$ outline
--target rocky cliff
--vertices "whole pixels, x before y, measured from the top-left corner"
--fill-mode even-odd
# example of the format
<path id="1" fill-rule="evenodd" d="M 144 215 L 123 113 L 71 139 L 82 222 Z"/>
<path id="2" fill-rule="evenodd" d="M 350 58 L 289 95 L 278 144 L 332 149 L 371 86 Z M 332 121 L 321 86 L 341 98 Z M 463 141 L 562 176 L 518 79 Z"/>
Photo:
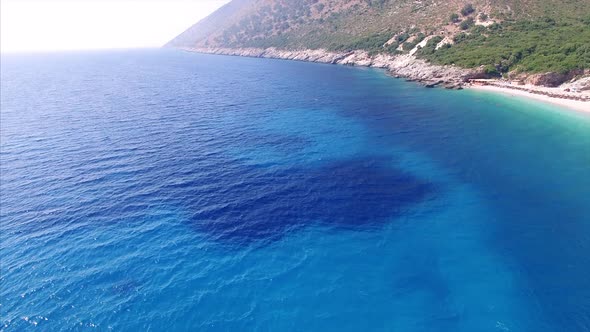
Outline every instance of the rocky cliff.
<path id="1" fill-rule="evenodd" d="M 445 83 L 449 86 L 458 85 L 469 77 L 484 78 L 516 77 L 529 83 L 548 86 L 557 86 L 565 82 L 585 77 L 590 66 L 590 0 L 573 0 L 565 2 L 556 0 L 475 0 L 471 1 L 455 0 L 441 2 L 434 0 L 234 0 L 171 41 L 165 46 L 197 50 L 202 52 L 244 55 L 381 67 L 389 69 L 393 74 L 425 82 L 429 86 Z"/>
<path id="2" fill-rule="evenodd" d="M 428 87 L 441 86 L 451 89 L 460 89 L 467 80 L 474 78 L 483 77 L 480 69 L 465 69 L 454 66 L 444 66 L 434 65 L 410 55 L 390 55 L 382 54 L 372 55 L 365 51 L 360 50 L 347 52 L 331 52 L 323 49 L 309 50 L 282 50 L 275 48 L 184 48 L 185 50 L 201 53 L 279 59 L 356 66 L 362 66 L 386 69 L 393 76 L 405 78 L 412 81 L 416 81 Z"/>

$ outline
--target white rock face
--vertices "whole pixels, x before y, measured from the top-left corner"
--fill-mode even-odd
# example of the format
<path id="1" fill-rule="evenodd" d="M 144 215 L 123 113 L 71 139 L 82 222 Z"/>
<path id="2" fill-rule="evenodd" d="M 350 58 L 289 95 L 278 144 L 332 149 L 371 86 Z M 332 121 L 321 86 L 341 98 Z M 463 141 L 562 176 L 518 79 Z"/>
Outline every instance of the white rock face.
<path id="1" fill-rule="evenodd" d="M 590 72 L 587 73 L 588 76 L 585 76 L 574 81 L 568 82 L 562 85 L 561 87 L 565 89 L 565 88 L 570 89 L 573 91 L 590 91 Z"/>
<path id="2" fill-rule="evenodd" d="M 486 20 L 481 20 L 478 14 L 476 21 L 475 20 L 475 25 L 478 25 L 486 27 L 491 25 L 495 23 L 495 21 L 493 20 L 488 19 Z"/>

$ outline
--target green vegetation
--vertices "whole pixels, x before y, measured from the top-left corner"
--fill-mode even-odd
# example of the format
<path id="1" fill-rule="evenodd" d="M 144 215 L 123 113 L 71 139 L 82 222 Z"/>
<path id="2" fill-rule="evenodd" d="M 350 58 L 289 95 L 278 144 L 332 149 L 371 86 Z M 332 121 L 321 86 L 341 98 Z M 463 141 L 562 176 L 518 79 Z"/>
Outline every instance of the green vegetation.
<path id="1" fill-rule="evenodd" d="M 472 27 L 473 26 L 475 22 L 473 18 L 470 17 L 460 23 L 460 25 L 459 25 L 462 30 L 466 30 Z"/>
<path id="2" fill-rule="evenodd" d="M 493 24 L 482 31 L 479 26 L 467 32 L 455 36 L 455 45 L 432 52 L 428 46 L 419 52 L 422 57 L 439 64 L 453 64 L 463 67 L 471 68 L 485 65 L 486 71 L 499 74 L 514 70 L 522 72 L 559 72 L 564 73 L 575 69 L 590 68 L 590 19 L 583 19 L 566 23 L 558 23 L 552 19 L 547 18 L 533 21 L 508 22 L 501 24 Z"/>
<path id="3" fill-rule="evenodd" d="M 337 51 L 349 51 L 362 49 L 367 51 L 376 53 L 384 50 L 384 44 L 391 38 L 391 34 L 382 33 L 378 33 L 368 36 L 369 37 L 354 38 L 350 40 L 343 44 L 330 44 L 329 49 Z"/>
<path id="4" fill-rule="evenodd" d="M 405 32 L 400 34 L 396 37 L 398 43 L 402 43 L 406 41 L 410 37 L 409 33 Z"/>
<path id="5" fill-rule="evenodd" d="M 409 51 L 413 49 L 415 47 L 416 43 L 412 42 L 406 42 L 402 44 L 402 47 L 404 51 Z"/>
<path id="6" fill-rule="evenodd" d="M 418 54 L 423 56 L 426 57 L 431 55 L 435 53 L 437 44 L 441 42 L 444 38 L 440 36 L 435 36 L 429 40 L 423 48 L 418 51 Z"/>
<path id="7" fill-rule="evenodd" d="M 476 11 L 472 4 L 467 4 L 461 9 L 461 13 L 463 16 L 467 16 Z"/>
<path id="8" fill-rule="evenodd" d="M 460 8 L 455 1 L 436 2 L 407 0 L 357 0 L 353 1 L 337 0 L 232 0 L 209 17 L 192 27 L 167 45 L 179 47 L 245 47 L 291 49 L 323 49 L 340 52 L 364 50 L 371 54 L 384 53 L 395 54 L 408 52 L 427 36 L 439 35 L 442 31 L 448 36 L 454 35 L 455 45 L 445 45 L 435 50 L 443 37 L 435 36 L 418 52 L 418 56 L 438 64 L 455 64 L 462 67 L 476 67 L 483 66 L 488 73 L 498 75 L 514 70 L 530 72 L 556 71 L 563 72 L 578 68 L 590 68 L 590 0 L 503 0 L 499 1 L 475 0 Z M 483 21 L 492 19 L 497 22 L 487 27 L 475 24 L 476 17 Z M 457 26 L 449 26 L 449 20 Z"/>

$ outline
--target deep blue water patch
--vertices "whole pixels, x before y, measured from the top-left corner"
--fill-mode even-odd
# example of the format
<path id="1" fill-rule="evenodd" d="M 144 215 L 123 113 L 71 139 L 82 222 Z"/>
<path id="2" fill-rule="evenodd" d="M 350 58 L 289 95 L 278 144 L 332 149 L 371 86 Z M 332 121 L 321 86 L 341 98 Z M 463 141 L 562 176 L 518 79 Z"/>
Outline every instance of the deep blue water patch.
<path id="1" fill-rule="evenodd" d="M 343 160 L 329 163 L 318 168 L 289 168 L 285 169 L 250 167 L 241 167 L 210 181 L 215 185 L 215 190 L 200 191 L 194 189 L 199 186 L 188 183 L 185 186 L 193 199 L 187 203 L 193 213 L 192 222 L 198 229 L 207 233 L 210 238 L 234 244 L 248 244 L 254 241 L 265 243 L 279 239 L 292 232 L 306 226 L 320 224 L 334 229 L 365 230 L 375 229 L 394 218 L 404 213 L 414 205 L 432 197 L 434 193 L 434 185 L 426 182 L 404 171 L 391 167 L 391 162 L 386 159 L 374 158 L 373 159 Z"/>

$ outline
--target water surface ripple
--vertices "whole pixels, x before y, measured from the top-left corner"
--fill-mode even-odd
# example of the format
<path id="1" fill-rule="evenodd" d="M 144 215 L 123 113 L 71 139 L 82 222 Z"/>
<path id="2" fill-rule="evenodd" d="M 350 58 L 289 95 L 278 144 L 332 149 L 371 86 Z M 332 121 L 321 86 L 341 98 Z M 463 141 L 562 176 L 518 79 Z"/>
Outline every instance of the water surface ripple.
<path id="1" fill-rule="evenodd" d="M 1 182 L 0 203 L 0 331 L 76 331 L 89 329 L 131 331 L 590 331 L 590 160 L 590 117 L 531 102 L 479 92 L 426 89 L 390 77 L 376 70 L 294 62 L 192 54 L 168 50 L 145 50 L 25 55 L 2 55 L 0 161 Z"/>

